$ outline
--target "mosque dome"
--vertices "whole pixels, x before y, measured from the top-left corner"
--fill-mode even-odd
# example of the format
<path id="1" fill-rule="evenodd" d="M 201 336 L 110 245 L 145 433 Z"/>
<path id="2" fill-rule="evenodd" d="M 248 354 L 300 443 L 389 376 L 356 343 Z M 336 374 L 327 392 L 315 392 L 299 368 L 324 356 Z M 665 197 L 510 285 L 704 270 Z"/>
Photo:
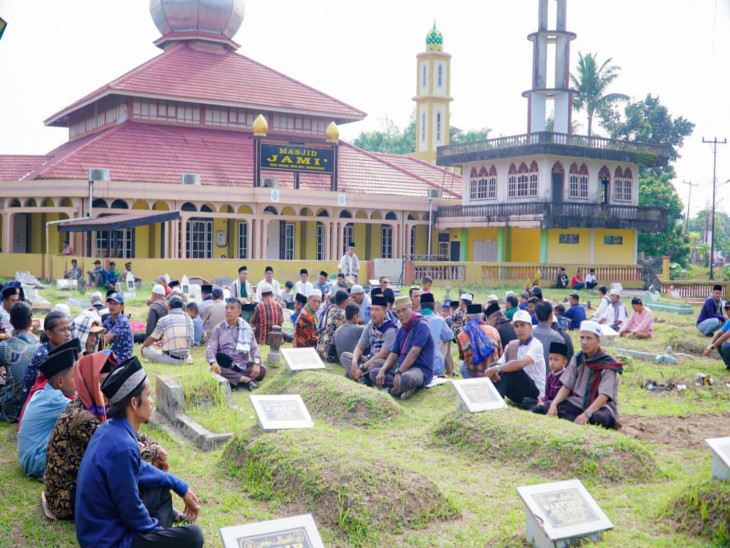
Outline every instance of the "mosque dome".
<path id="1" fill-rule="evenodd" d="M 187 39 L 217 42 L 237 47 L 232 39 L 241 26 L 244 16 L 244 0 L 150 0 L 150 10 L 154 23 L 162 34 L 162 38 L 156 42 L 158 46 L 164 47 L 168 44 Z"/>
<path id="2" fill-rule="evenodd" d="M 427 51 L 443 51 L 443 37 L 441 32 L 437 29 L 434 21 L 433 29 L 426 34 L 426 43 Z"/>

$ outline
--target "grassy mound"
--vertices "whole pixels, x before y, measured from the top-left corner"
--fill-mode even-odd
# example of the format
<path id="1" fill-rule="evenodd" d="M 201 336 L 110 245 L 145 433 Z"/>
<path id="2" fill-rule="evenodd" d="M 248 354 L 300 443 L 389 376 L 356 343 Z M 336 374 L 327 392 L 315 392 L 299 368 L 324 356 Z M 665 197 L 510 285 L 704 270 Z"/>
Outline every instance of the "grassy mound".
<path id="1" fill-rule="evenodd" d="M 693 487 L 673 501 L 667 512 L 673 524 L 675 530 L 707 539 L 719 546 L 730 546 L 730 483 L 710 480 Z"/>
<path id="2" fill-rule="evenodd" d="M 627 480 L 646 481 L 654 478 L 659 472 L 653 458 L 640 443 L 615 432 L 592 426 L 579 426 L 567 421 L 538 416 L 534 414 L 512 409 L 502 411 L 473 414 L 454 412 L 445 415 L 438 423 L 430 441 L 432 445 L 454 447 L 483 459 L 511 459 L 513 464 L 522 463 L 551 477 L 591 479 L 616 482 L 623 482 Z"/>
<path id="3" fill-rule="evenodd" d="M 458 517 L 459 513 L 433 483 L 427 478 L 380 455 L 375 455 L 357 444 L 344 444 L 337 430 L 318 429 L 262 433 L 252 432 L 245 436 L 236 437 L 227 445 L 221 461 L 226 467 L 228 474 L 239 479 L 247 492 L 256 498 L 279 501 L 293 506 L 292 510 L 314 513 L 319 523 L 342 535 L 353 545 L 377 545 L 381 532 L 396 533 L 405 529 L 419 529 L 431 521 Z"/>
<path id="4" fill-rule="evenodd" d="M 401 407 L 395 403 L 393 397 L 374 389 L 354 382 L 341 375 L 324 372 L 305 371 L 290 375 L 282 375 L 266 390 L 278 393 L 300 394 L 311 414 L 335 425 L 350 425 L 366 427 L 378 425 L 383 428 L 383 423 L 401 414 Z"/>

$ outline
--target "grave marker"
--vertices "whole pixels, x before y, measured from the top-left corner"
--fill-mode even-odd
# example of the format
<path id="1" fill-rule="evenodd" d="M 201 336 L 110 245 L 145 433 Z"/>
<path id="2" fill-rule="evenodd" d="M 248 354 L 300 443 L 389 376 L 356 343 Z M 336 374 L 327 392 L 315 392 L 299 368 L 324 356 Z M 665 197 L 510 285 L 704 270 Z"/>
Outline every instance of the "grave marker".
<path id="1" fill-rule="evenodd" d="M 471 379 L 466 379 L 454 380 L 452 383 L 457 393 L 457 409 L 461 411 L 468 411 L 474 413 L 497 409 L 506 408 L 507 406 L 504 400 L 496 389 L 492 381 L 488 378 L 475 378 Z"/>
<path id="2" fill-rule="evenodd" d="M 281 353 L 284 358 L 288 370 L 293 372 L 296 371 L 320 369 L 325 369 L 326 367 L 313 347 L 307 348 L 289 348 L 281 349 Z"/>
<path id="3" fill-rule="evenodd" d="M 576 537 L 587 537 L 593 541 L 601 540 L 603 530 L 613 529 L 613 525 L 578 479 L 519 487 L 517 491 L 526 507 L 526 525 L 527 541 L 539 548 L 556 547 L 560 548 L 573 545 Z"/>
<path id="4" fill-rule="evenodd" d="M 257 416 L 259 427 L 263 430 L 310 428 L 314 426 L 313 421 L 300 395 L 251 395 L 250 398 Z"/>
<path id="5" fill-rule="evenodd" d="M 730 481 L 730 437 L 714 438 L 706 439 L 705 442 L 711 450 L 713 455 L 712 472 L 713 478 L 723 481 Z"/>
<path id="6" fill-rule="evenodd" d="M 221 538 L 224 548 L 324 548 L 324 544 L 319 534 L 311 513 L 297 516 L 224 528 L 220 529 Z"/>

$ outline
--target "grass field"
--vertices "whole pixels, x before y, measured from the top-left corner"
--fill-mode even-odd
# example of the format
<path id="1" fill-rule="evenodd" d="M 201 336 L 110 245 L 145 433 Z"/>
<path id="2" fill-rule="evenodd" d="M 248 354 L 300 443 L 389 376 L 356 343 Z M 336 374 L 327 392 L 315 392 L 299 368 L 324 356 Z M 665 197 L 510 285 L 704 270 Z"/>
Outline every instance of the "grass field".
<path id="1" fill-rule="evenodd" d="M 207 405 L 187 405 L 185 412 L 215 432 L 233 431 L 236 437 L 224 448 L 205 453 L 150 423 L 144 430 L 168 449 L 172 472 L 189 482 L 203 504 L 199 522 L 211 547 L 220 545 L 218 528 L 311 511 L 327 546 L 525 546 L 525 511 L 515 489 L 521 485 L 579 477 L 615 525 L 598 546 L 675 547 L 726 546 L 730 543 L 730 487 L 711 480 L 711 458 L 703 438 L 730 436 L 730 374 L 716 354 L 711 358 L 681 358 L 673 365 L 627 359 L 619 390 L 619 407 L 623 428 L 619 433 L 531 414 L 513 408 L 477 415 L 456 412 L 456 394 L 449 384 L 422 391 L 406 402 L 343 380 L 341 366 L 328 364 L 327 370 L 288 375 L 283 368 L 271 369 L 259 388 L 260 393 L 301 393 L 314 419 L 314 429 L 274 433 L 259 433 L 247 390 L 232 394 L 242 413 L 225 406 L 219 397 L 201 397 Z M 71 546 L 75 544 L 74 524 L 47 521 L 40 506 L 41 484 L 24 477 L 16 458 L 16 425 L 0 424 L 0 530 L 0 546 Z M 661 353 L 671 346 L 677 351 L 699 355 L 707 342 L 694 328 L 695 317 L 658 312 L 655 338 L 647 342 L 619 340 L 609 345 Z M 204 395 L 210 393 L 203 348 L 194 349 L 194 365 L 181 367 L 144 363 L 153 384 L 157 374 L 196 373 L 190 385 Z M 688 389 L 653 393 L 643 388 L 649 379 L 667 385 L 686 384 Z M 126 307 L 136 320 L 144 320 L 146 308 L 141 300 Z M 713 386 L 695 386 L 698 372 L 713 376 Z M 546 299 L 561 302 L 569 291 L 546 290 Z M 485 302 L 489 287 L 474 288 L 478 301 Z M 41 293 L 54 303 L 63 297 L 53 290 Z"/>

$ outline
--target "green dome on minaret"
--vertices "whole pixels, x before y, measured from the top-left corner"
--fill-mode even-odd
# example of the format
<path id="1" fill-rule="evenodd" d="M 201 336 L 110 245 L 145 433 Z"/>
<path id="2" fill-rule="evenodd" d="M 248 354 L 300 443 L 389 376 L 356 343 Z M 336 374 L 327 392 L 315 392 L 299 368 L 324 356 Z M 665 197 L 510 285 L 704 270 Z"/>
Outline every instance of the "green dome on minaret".
<path id="1" fill-rule="evenodd" d="M 427 51 L 443 51 L 443 38 L 442 34 L 436 27 L 435 20 L 432 30 L 427 33 L 426 40 Z"/>

